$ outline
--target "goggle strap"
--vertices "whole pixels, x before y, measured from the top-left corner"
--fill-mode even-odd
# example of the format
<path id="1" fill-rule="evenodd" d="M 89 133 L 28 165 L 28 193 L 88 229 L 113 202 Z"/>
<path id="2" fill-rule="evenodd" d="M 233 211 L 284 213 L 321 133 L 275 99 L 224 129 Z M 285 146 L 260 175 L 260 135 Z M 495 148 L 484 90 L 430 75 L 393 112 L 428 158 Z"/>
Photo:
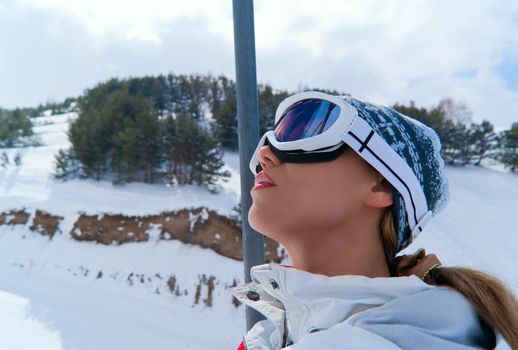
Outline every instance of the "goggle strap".
<path id="1" fill-rule="evenodd" d="M 416 176 L 410 167 L 384 139 L 374 131 L 366 121 L 361 118 L 356 119 L 350 130 L 344 134 L 344 141 L 350 145 L 357 153 L 384 176 L 398 191 L 402 196 L 405 202 L 409 225 L 412 232 L 417 233 L 422 231 L 423 227 L 427 220 L 420 220 L 427 216 L 428 208 L 426 198 L 418 180 Z"/>

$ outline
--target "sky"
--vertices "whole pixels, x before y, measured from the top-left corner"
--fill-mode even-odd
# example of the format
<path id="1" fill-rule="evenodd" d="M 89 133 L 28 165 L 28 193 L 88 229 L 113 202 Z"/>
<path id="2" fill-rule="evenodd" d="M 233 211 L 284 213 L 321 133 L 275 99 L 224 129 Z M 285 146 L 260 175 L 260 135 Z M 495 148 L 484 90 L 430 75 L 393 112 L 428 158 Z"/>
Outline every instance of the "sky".
<path id="1" fill-rule="evenodd" d="M 455 0 L 328 0 L 319 2 L 306 0 L 255 0 L 254 7 L 258 82 L 270 84 L 275 88 L 293 91 L 303 88 L 329 88 L 348 93 L 357 98 L 384 105 L 414 101 L 417 105 L 430 108 L 447 96 L 468 107 L 476 123 L 488 118 L 498 129 L 505 129 L 518 120 L 518 2 L 501 0 Z M 7 108 L 34 106 L 40 103 L 55 102 L 82 94 L 85 90 L 112 77 L 121 78 L 172 73 L 179 74 L 221 74 L 235 78 L 232 11 L 232 0 L 156 0 L 136 1 L 114 0 L 0 0 L 0 106 Z"/>

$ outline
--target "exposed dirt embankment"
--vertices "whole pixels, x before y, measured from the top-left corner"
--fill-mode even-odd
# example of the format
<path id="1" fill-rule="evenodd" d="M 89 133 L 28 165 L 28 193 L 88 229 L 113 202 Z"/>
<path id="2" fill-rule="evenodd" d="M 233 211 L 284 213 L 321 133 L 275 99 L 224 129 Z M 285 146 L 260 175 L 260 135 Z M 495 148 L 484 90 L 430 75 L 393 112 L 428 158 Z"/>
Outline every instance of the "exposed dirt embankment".
<path id="1" fill-rule="evenodd" d="M 32 224 L 30 227 L 30 230 L 37 232 L 43 235 L 47 236 L 51 239 L 58 229 L 59 222 L 64 218 L 60 216 L 55 216 L 45 212 L 37 210 L 33 219 Z"/>
<path id="2" fill-rule="evenodd" d="M 11 210 L 9 211 L 0 213 L 0 225 L 25 225 L 27 222 L 29 218 L 30 214 L 24 210 Z"/>
<path id="3" fill-rule="evenodd" d="M 142 242 L 147 241 L 151 238 L 163 240 L 179 240 L 184 243 L 197 245 L 206 248 L 211 249 L 224 256 L 239 260 L 243 259 L 241 227 L 232 220 L 204 207 L 187 209 L 146 216 L 102 215 L 93 215 L 81 214 L 68 234 L 74 239 L 78 241 L 91 241 L 103 244 L 122 244 L 130 242 Z M 32 219 L 29 230 L 47 236 L 51 239 L 56 234 L 67 234 L 61 231 L 59 226 L 64 217 L 55 215 L 39 210 L 32 214 L 24 210 L 13 210 L 0 213 L 0 225 L 27 225 L 30 219 Z M 265 243 L 266 260 L 279 262 L 283 258 L 276 241 L 266 238 Z"/>

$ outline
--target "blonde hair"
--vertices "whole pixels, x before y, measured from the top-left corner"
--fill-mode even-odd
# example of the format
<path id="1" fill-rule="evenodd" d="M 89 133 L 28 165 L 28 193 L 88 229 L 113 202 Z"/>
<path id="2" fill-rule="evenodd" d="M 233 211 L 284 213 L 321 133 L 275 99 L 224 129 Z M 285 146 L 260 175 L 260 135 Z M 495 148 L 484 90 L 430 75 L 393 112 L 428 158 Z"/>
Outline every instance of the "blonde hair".
<path id="1" fill-rule="evenodd" d="M 458 267 L 441 267 L 432 270 L 425 282 L 433 285 L 450 287 L 460 293 L 472 304 L 479 315 L 490 325 L 499 331 L 513 350 L 518 350 L 518 301 L 510 290 L 498 279 L 485 273 L 470 268 Z M 385 210 L 380 223 L 380 236 L 391 275 L 395 277 L 398 271 L 395 262 L 397 238 L 392 211 L 392 206 L 388 206 Z"/>

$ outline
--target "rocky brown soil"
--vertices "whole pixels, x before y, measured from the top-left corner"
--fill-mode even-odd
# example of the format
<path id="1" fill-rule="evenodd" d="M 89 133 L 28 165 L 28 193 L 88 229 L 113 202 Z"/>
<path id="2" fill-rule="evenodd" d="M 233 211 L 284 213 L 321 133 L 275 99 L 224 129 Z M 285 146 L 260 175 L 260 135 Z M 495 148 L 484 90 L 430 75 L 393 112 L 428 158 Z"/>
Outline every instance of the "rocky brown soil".
<path id="1" fill-rule="evenodd" d="M 64 218 L 59 216 L 52 215 L 40 210 L 36 210 L 32 223 L 29 230 L 37 232 L 52 239 L 52 238 L 58 229 L 59 222 Z"/>
<path id="2" fill-rule="evenodd" d="M 29 219 L 30 213 L 29 213 L 24 210 L 11 210 L 7 212 L 1 212 L 0 215 L 0 225 L 5 225 L 3 224 L 12 225 L 25 225 Z"/>
<path id="3" fill-rule="evenodd" d="M 179 240 L 183 243 L 197 245 L 214 251 L 224 256 L 238 260 L 243 260 L 241 227 L 234 221 L 213 211 L 203 207 L 168 212 L 147 216 L 127 216 L 119 214 L 93 215 L 81 214 L 68 234 L 74 239 L 78 241 L 88 241 L 103 244 L 120 244 L 142 242 L 148 241 L 152 237 L 163 240 Z M 32 217 L 32 221 L 28 229 L 48 237 L 52 239 L 56 233 L 67 234 L 59 229 L 59 225 L 63 218 L 37 209 Z M 6 212 L 0 212 L 0 225 L 26 225 L 31 217 L 31 213 L 24 210 L 11 210 Z M 278 243 L 265 237 L 265 250 L 266 260 L 280 262 L 283 257 L 279 249 Z"/>

